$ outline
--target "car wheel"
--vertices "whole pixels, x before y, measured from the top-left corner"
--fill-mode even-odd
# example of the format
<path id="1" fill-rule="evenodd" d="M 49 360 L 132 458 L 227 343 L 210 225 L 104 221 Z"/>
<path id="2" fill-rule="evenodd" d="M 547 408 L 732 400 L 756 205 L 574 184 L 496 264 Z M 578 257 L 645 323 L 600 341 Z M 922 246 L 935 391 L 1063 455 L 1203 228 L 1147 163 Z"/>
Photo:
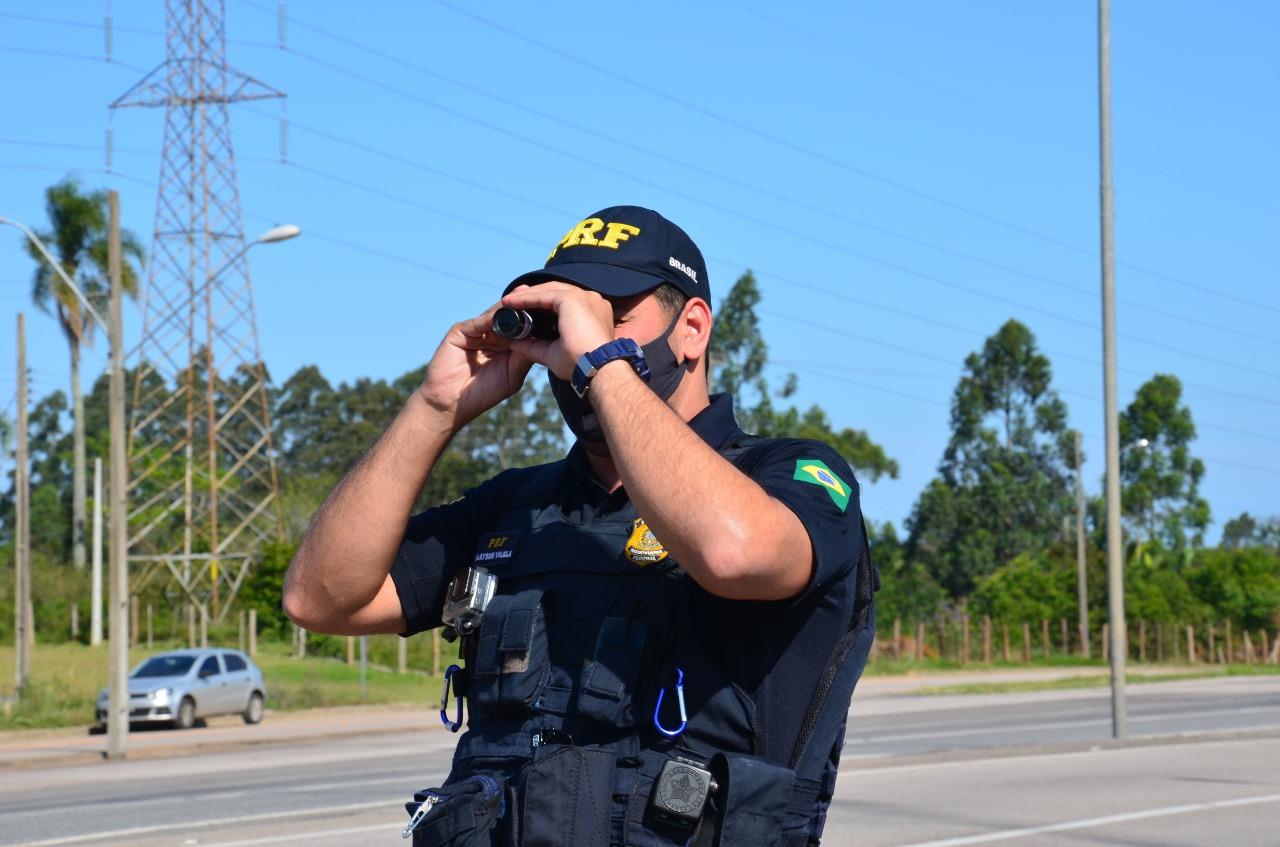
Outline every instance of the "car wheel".
<path id="1" fill-rule="evenodd" d="M 243 721 L 247 724 L 251 725 L 260 723 L 263 717 L 264 711 L 264 700 L 262 695 L 255 691 L 251 696 L 245 709 L 242 714 Z"/>
<path id="2" fill-rule="evenodd" d="M 189 729 L 193 727 L 196 719 L 195 706 L 194 702 L 190 697 L 186 697 L 181 702 L 174 720 L 175 726 L 180 729 Z"/>

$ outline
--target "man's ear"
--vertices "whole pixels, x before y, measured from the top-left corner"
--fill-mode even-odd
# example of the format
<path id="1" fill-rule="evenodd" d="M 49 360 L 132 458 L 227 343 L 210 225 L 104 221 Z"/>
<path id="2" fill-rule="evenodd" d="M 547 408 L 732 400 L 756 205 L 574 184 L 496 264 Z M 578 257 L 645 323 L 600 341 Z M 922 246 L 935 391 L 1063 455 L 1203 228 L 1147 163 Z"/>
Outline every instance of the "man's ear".
<path id="1" fill-rule="evenodd" d="M 686 302 L 679 337 L 680 348 L 675 352 L 686 360 L 698 361 L 704 358 L 710 342 L 713 323 L 713 318 L 709 305 L 700 298 L 691 298 Z"/>

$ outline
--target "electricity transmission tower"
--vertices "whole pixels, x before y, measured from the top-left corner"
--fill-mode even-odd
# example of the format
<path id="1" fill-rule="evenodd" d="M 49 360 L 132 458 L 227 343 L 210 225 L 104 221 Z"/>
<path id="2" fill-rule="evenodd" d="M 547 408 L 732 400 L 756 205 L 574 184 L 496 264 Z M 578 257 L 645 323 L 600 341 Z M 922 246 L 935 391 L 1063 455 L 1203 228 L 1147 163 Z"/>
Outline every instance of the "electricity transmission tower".
<path id="1" fill-rule="evenodd" d="M 143 312 L 143 336 L 134 356 L 135 368 L 129 436 L 129 554 L 135 568 L 134 592 L 159 579 L 218 620 L 224 616 L 251 567 L 258 547 L 278 534 L 279 508 L 265 372 L 260 353 L 227 106 L 238 101 L 284 97 L 283 93 L 227 66 L 223 0 L 166 0 L 166 60 L 109 107 L 164 107 L 165 122 L 155 222 Z"/>

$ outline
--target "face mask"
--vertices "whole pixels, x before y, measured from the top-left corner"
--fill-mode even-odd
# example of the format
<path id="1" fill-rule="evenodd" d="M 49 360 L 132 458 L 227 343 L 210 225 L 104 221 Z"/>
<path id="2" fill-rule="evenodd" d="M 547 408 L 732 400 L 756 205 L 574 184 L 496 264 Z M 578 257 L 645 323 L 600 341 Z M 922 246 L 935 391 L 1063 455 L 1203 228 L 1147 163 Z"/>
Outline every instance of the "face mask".
<path id="1" fill-rule="evenodd" d="M 668 341 L 679 319 L 678 314 L 664 333 L 641 348 L 650 372 L 648 386 L 664 401 L 671 397 L 677 389 L 686 370 L 678 361 Z M 604 431 L 588 399 L 578 397 L 568 381 L 561 380 L 548 370 L 550 386 L 561 412 L 570 429 L 580 441 L 601 443 L 605 442 Z"/>

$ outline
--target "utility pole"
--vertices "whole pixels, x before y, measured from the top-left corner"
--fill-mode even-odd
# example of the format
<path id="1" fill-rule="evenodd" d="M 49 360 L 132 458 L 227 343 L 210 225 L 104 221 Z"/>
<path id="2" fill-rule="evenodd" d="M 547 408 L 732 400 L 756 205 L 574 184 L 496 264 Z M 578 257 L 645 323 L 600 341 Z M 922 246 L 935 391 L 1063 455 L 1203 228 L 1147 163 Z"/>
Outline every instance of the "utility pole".
<path id="1" fill-rule="evenodd" d="M 1085 499 L 1082 472 L 1082 452 L 1080 431 L 1075 431 L 1074 438 L 1076 481 L 1076 550 L 1077 563 L 1078 625 L 1082 656 L 1087 659 L 1090 655 L 1085 534 Z"/>
<path id="2" fill-rule="evenodd" d="M 1125 668 L 1127 655 L 1123 568 L 1123 545 L 1120 509 L 1119 444 L 1116 372 L 1114 218 L 1111 147 L 1110 26 L 1110 0 L 1099 0 L 1098 13 L 1099 59 L 1101 246 L 1104 376 L 1104 411 L 1105 415 L 1108 596 L 1113 738 L 1126 738 Z"/>
<path id="3" fill-rule="evenodd" d="M 92 532 L 92 571 L 90 645 L 95 646 L 101 644 L 103 637 L 102 607 L 103 577 L 102 567 L 103 511 L 102 463 L 101 457 L 95 457 L 93 482 L 94 498 L 94 508 Z"/>
<path id="4" fill-rule="evenodd" d="M 30 675 L 34 620 L 32 614 L 31 593 L 29 471 L 28 448 L 28 416 L 25 316 L 20 312 L 17 317 L 17 359 L 18 407 L 15 482 L 15 509 L 16 513 L 15 556 L 15 696 L 21 697 L 23 688 Z"/>
<path id="5" fill-rule="evenodd" d="M 118 194 L 113 189 L 108 196 L 110 223 L 108 245 L 108 266 L 110 282 L 110 303 L 108 329 L 110 349 L 109 400 L 110 520 L 109 589 L 110 616 L 110 639 L 108 721 L 108 758 L 122 758 L 126 755 L 129 728 L 128 663 L 128 606 L 129 602 L 127 542 L 125 426 L 124 411 L 125 395 L 123 357 L 121 246 Z"/>

